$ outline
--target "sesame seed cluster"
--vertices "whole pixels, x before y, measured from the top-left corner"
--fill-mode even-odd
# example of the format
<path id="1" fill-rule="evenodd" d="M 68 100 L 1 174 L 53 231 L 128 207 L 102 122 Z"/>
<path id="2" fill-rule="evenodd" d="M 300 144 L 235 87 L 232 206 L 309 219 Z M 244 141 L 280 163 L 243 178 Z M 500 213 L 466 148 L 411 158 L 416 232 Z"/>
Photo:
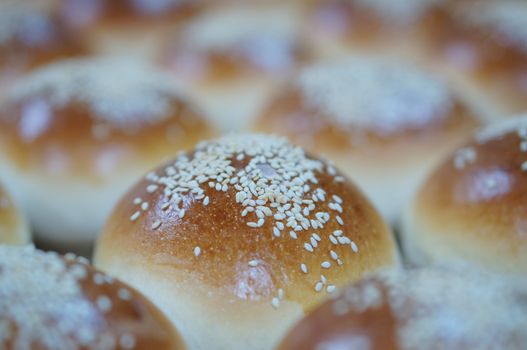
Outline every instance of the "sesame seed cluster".
<path id="1" fill-rule="evenodd" d="M 322 173 L 329 174 L 335 182 L 343 182 L 344 178 L 338 174 L 334 167 L 321 161 L 308 158 L 302 149 L 292 145 L 281 137 L 258 135 L 231 135 L 209 142 L 201 143 L 193 154 L 179 156 L 174 163 L 166 167 L 163 174 L 149 173 L 146 178 L 149 183 L 146 188 L 147 193 L 159 192 L 163 197 L 161 210 L 174 210 L 182 221 L 185 217 L 188 196 L 205 207 L 210 204 L 210 199 L 206 192 L 211 190 L 227 196 L 227 192 L 234 191 L 234 199 L 239 209 L 240 218 L 245 222 L 248 230 L 254 229 L 255 233 L 268 222 L 272 225 L 272 239 L 291 239 L 298 242 L 298 248 L 314 254 L 327 254 L 327 259 L 321 263 L 320 270 L 324 271 L 345 264 L 335 250 L 321 251 L 318 248 L 322 240 L 328 240 L 333 247 L 349 247 L 351 252 L 358 253 L 360 248 L 352 239 L 349 232 L 344 232 L 345 223 L 342 217 L 346 206 L 342 198 L 335 193 L 329 193 L 319 187 L 318 175 Z M 313 281 L 315 293 L 324 290 L 329 293 L 335 292 L 335 288 L 322 273 L 319 280 Z M 137 221 L 151 205 L 140 198 L 135 198 L 134 205 L 138 208 L 130 217 L 130 221 Z M 342 228 L 324 236 L 320 231 L 329 223 Z M 277 308 L 283 298 L 284 291 L 280 289 L 276 297 L 272 298 L 272 305 Z M 156 230 L 163 226 L 162 219 L 157 219 L 150 228 Z M 309 273 L 306 263 L 298 262 L 299 269 L 304 274 Z M 207 253 L 200 247 L 195 247 L 193 253 L 197 257 Z M 259 262 L 251 259 L 249 266 L 257 266 Z M 320 210 L 321 205 L 330 210 Z"/>
<path id="2" fill-rule="evenodd" d="M 388 134 L 407 128 L 419 128 L 445 118 L 452 107 L 453 103 L 452 97 L 445 83 L 432 75 L 409 66 L 371 57 L 355 57 L 336 62 L 315 64 L 305 69 L 300 75 L 298 83 L 305 105 L 319 111 L 342 127 L 364 126 Z"/>
<path id="3" fill-rule="evenodd" d="M 79 348 L 109 350 L 117 348 L 128 349 L 133 348 L 135 341 L 134 336 L 127 333 L 118 337 L 101 327 L 100 313 L 107 313 L 112 309 L 112 303 L 108 296 L 102 295 L 98 296 L 93 304 L 83 292 L 82 284 L 89 278 L 88 261 L 68 253 L 63 260 L 57 253 L 47 253 L 36 250 L 33 246 L 19 247 L 0 246 L 0 329 L 0 349 L 10 342 L 13 349 L 21 350 L 37 348 L 64 350 Z M 106 275 L 95 273 L 92 282 L 96 285 L 111 284 L 114 280 Z M 128 302 L 133 298 L 131 292 L 125 288 L 119 288 L 118 293 L 120 300 Z"/>
<path id="4" fill-rule="evenodd" d="M 165 75 L 147 64 L 137 60 L 114 57 L 115 58 L 94 58 L 67 60 L 47 66 L 23 79 L 14 87 L 11 97 L 13 101 L 42 98 L 54 108 L 61 108 L 76 103 L 82 103 L 88 105 L 94 119 L 119 127 L 128 128 L 132 125 L 142 123 L 155 123 L 165 120 L 172 111 L 174 98 L 178 97 L 174 83 Z"/>
<path id="5" fill-rule="evenodd" d="M 457 348 L 463 343 L 466 347 L 481 349 L 514 348 L 519 344 L 524 344 L 527 340 L 527 333 L 523 332 L 523 325 L 527 324 L 527 307 L 524 281 L 516 281 L 509 278 L 504 278 L 475 270 L 456 270 L 425 269 L 396 272 L 391 271 L 378 274 L 375 278 L 371 278 L 356 286 L 345 289 L 331 304 L 335 316 L 340 317 L 359 314 L 369 310 L 379 309 L 383 305 L 388 305 L 395 318 L 398 342 L 403 349 L 421 349 L 424 344 L 440 344 Z M 496 333 L 492 329 L 500 329 Z"/>

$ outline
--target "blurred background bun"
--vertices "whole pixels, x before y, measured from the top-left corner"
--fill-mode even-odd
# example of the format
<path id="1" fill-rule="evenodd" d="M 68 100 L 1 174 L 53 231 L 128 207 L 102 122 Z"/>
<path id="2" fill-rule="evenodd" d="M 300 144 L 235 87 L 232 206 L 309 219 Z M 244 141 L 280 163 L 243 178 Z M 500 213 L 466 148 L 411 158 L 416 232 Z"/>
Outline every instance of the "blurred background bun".
<path id="1" fill-rule="evenodd" d="M 180 151 L 193 147 L 196 142 L 211 135 L 213 131 L 208 123 L 180 93 L 171 81 L 155 68 L 129 58 L 96 58 L 62 61 L 36 71 L 17 83 L 4 104 L 0 108 L 0 141 L 3 175 L 20 199 L 41 241 L 59 245 L 84 245 L 94 240 L 109 213 L 121 194 L 144 172 L 167 157 L 172 157 Z"/>
<path id="2" fill-rule="evenodd" d="M 161 312 L 134 289 L 92 268 L 82 259 L 77 259 L 70 254 L 63 258 L 55 253 L 45 253 L 29 246 L 23 247 L 14 247 L 0 246 L 0 321 L 3 326 L 0 339 L 0 347 L 7 350 L 26 349 L 58 350 L 63 349 L 99 349 L 103 350 L 123 349 L 139 349 L 182 350 L 186 348 L 179 334 Z"/>
<path id="3" fill-rule="evenodd" d="M 471 111 L 453 88 L 441 78 L 428 71 L 394 59 L 382 59 L 375 56 L 355 56 L 347 59 L 332 60 L 307 66 L 292 81 L 285 89 L 277 93 L 275 98 L 256 121 L 254 128 L 259 131 L 278 133 L 301 145 L 312 152 L 324 155 L 360 186 L 390 222 L 395 222 L 401 210 L 426 174 L 443 156 L 460 143 L 483 121 Z"/>
<path id="4" fill-rule="evenodd" d="M 473 270 L 461 270 L 423 269 L 417 270 L 384 272 L 370 277 L 342 291 L 337 297 L 321 306 L 293 328 L 277 349 L 284 350 L 368 349 L 375 350 L 453 349 L 503 349 L 522 350 L 527 342 L 527 335 L 524 330 L 527 323 L 527 280 L 512 279 Z"/>

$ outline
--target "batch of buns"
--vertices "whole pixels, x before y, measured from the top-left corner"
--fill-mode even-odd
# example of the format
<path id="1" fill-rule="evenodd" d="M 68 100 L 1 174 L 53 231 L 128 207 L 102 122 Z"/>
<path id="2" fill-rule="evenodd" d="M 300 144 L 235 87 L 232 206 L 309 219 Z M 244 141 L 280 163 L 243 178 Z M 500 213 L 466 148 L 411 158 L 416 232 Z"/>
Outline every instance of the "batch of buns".
<path id="1" fill-rule="evenodd" d="M 519 0 L 0 0 L 0 350 L 223 349 L 341 350 L 416 349 L 527 349 L 527 1 Z"/>

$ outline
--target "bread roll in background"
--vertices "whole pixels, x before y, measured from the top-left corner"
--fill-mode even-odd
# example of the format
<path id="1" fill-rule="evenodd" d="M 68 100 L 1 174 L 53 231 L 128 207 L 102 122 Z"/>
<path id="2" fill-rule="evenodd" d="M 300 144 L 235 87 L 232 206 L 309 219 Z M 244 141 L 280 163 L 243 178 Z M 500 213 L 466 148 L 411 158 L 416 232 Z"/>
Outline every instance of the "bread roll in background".
<path id="1" fill-rule="evenodd" d="M 0 333 L 0 348 L 7 350 L 38 349 L 44 350 L 89 349 L 109 350 L 118 349 L 144 349 L 175 350 L 186 349 L 180 336 L 163 314 L 137 291 L 121 282 L 94 269 L 81 259 L 76 258 L 70 254 L 62 257 L 54 253 L 45 253 L 30 246 L 22 247 L 0 246 L 0 322 L 2 326 Z"/>
<path id="2" fill-rule="evenodd" d="M 307 53 L 300 38 L 300 28 L 301 16 L 294 2 L 257 1 L 248 3 L 233 1 L 209 5 L 207 9 L 187 22 L 167 41 L 166 49 L 160 56 L 159 60 L 163 66 L 173 73 L 173 77 L 188 87 L 192 95 L 205 109 L 207 113 L 217 121 L 217 125 L 224 131 L 242 130 L 258 112 L 276 86 L 286 79 L 306 57 Z"/>
<path id="3" fill-rule="evenodd" d="M 445 0 L 307 0 L 305 4 L 305 34 L 314 50 L 319 57 L 340 56 L 351 53 L 377 53 L 381 55 L 397 55 L 414 59 L 423 56 L 427 48 L 427 40 L 440 4 Z"/>
<path id="4" fill-rule="evenodd" d="M 98 267 L 128 282 L 154 301 L 169 317 L 178 328 L 190 349 L 268 349 L 275 345 L 293 323 L 341 287 L 381 267 L 398 265 L 398 256 L 390 230 L 360 191 L 329 164 L 305 154 L 303 150 L 278 137 L 248 134 L 225 137 L 200 144 L 195 150 L 161 166 L 132 188 L 116 207 L 97 243 L 94 260 Z"/>
<path id="5" fill-rule="evenodd" d="M 495 349 L 521 350 L 527 343 L 527 280 L 513 279 L 473 270 L 418 269 L 409 271 L 385 272 L 370 277 L 344 290 L 333 300 L 327 302 L 294 327 L 278 348 L 282 350 L 297 350 L 357 349 L 386 350 L 449 349 L 453 350 L 472 349 L 490 350 Z"/>
<path id="6" fill-rule="evenodd" d="M 74 31 L 81 33 L 84 40 L 96 51 L 101 54 L 130 54 L 136 57 L 153 58 L 165 43 L 167 34 L 186 20 L 197 10 L 201 1 L 187 0 L 61 0 L 57 10 L 62 20 Z"/>
<path id="7" fill-rule="evenodd" d="M 144 63 L 127 58 L 99 58 L 65 61 L 48 66 L 32 73 L 15 86 L 5 104 L 0 107 L 0 171 L 27 212 L 40 241 L 58 250 L 61 245 L 70 250 L 77 245 L 81 247 L 93 241 L 120 195 L 147 170 L 165 159 L 169 159 L 180 151 L 194 147 L 196 142 L 211 135 L 212 128 L 161 72 Z"/>
<path id="8" fill-rule="evenodd" d="M 30 239 L 30 231 L 28 225 L 24 216 L 15 204 L 10 194 L 6 190 L 0 183 L 0 244 L 9 244 L 20 245 L 29 243 Z"/>
<path id="9" fill-rule="evenodd" d="M 395 222 L 401 210 L 426 174 L 440 159 L 472 133 L 482 122 L 466 105 L 453 88 L 432 73 L 398 60 L 366 56 L 357 56 L 314 64 L 304 68 L 286 89 L 278 93 L 256 122 L 254 128 L 259 131 L 279 133 L 316 154 L 322 154 L 331 160 L 362 188 L 385 217 L 391 222 Z"/>
<path id="10" fill-rule="evenodd" d="M 485 269 L 526 274 L 527 270 L 527 182 L 527 115 L 491 125 L 477 132 L 472 140 L 456 150 L 441 164 L 436 168 L 422 185 L 405 214 L 401 231 L 405 254 L 409 261 L 415 264 L 425 264 L 432 263 L 445 264 L 462 263 L 481 267 Z"/>
<path id="11" fill-rule="evenodd" d="M 67 29 L 53 13 L 53 7 L 50 1 L 27 1 L 3 0 L 0 4 L 0 100 L 2 100 L 8 90 L 16 80 L 33 68 L 57 60 L 85 54 L 87 50 L 82 44 L 78 42 L 78 38 Z"/>
<path id="12" fill-rule="evenodd" d="M 465 0 L 463 1 L 450 1 L 441 18 L 437 20 L 434 30 L 429 42 L 431 55 L 430 60 L 439 67 L 467 93 L 472 95 L 476 103 L 481 105 L 488 113 L 498 117 L 527 111 L 527 2 L 520 0 L 501 0 L 497 1 L 481 0 Z M 488 105 L 487 100 L 493 102 Z"/>

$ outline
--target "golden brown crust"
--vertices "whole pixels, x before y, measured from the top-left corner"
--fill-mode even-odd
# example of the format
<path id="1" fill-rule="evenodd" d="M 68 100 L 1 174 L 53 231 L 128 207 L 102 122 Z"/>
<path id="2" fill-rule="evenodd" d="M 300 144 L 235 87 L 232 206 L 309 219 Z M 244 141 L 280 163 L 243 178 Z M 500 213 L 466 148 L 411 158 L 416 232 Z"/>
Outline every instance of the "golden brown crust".
<path id="1" fill-rule="evenodd" d="M 417 244 L 417 248 L 434 260 L 448 263 L 449 259 L 464 260 L 495 269 L 525 272 L 527 264 L 527 241 L 526 228 L 523 223 L 527 217 L 527 207 L 524 199 L 527 194 L 527 151 L 525 117 L 501 125 L 511 126 L 503 132 L 482 139 L 478 137 L 459 149 L 434 171 L 420 189 L 410 210 L 410 214 L 407 221 L 408 239 Z M 500 124 L 496 124 L 483 131 L 483 135 L 500 128 Z"/>
<path id="2" fill-rule="evenodd" d="M 447 270 L 432 269 L 396 272 L 385 272 L 377 276 L 372 276 L 346 289 L 336 298 L 322 305 L 294 327 L 278 348 L 282 350 L 308 349 L 346 349 L 365 348 L 374 350 L 395 349 L 415 350 L 425 347 L 429 349 L 461 349 L 472 348 L 487 349 L 498 348 L 521 349 L 526 341 L 524 332 L 526 300 L 526 280 L 520 281 L 470 270 Z"/>
<path id="3" fill-rule="evenodd" d="M 29 229 L 21 212 L 16 208 L 10 195 L 6 191 L 0 184 L 0 244 L 27 244 L 29 241 Z"/>
<path id="4" fill-rule="evenodd" d="M 275 307 L 283 299 L 299 303 L 304 309 L 309 309 L 325 295 L 353 280 L 359 279 L 365 272 L 396 263 L 395 247 L 389 230 L 377 213 L 357 189 L 338 175 L 330 175 L 323 163 L 317 163 L 321 168 L 313 173 L 318 181 L 302 198 L 309 201 L 316 187 L 326 192 L 325 199 L 319 201 L 306 218 L 308 227 L 317 218 L 315 213 L 326 213 L 329 220 L 323 228 L 311 227 L 307 231 L 298 223 L 290 227 L 283 227 L 287 222 L 271 207 L 272 215 L 260 221 L 254 211 L 244 215 L 244 205 L 237 201 L 241 193 L 231 185 L 225 192 L 208 186 L 208 180 L 204 182 L 198 200 L 196 194 L 182 193 L 177 201 L 184 206 L 183 214 L 180 204 L 168 206 L 165 192 L 163 173 L 173 171 L 167 166 L 162 167 L 134 187 L 115 209 L 97 245 L 96 260 L 99 266 L 110 266 L 121 256 L 127 256 L 150 266 L 169 266 L 182 275 L 181 284 L 189 278 L 198 279 L 205 289 L 216 289 L 240 301 L 246 300 L 271 302 Z M 280 139 L 260 136 L 219 139 L 218 145 L 239 145 L 242 149 L 249 143 L 282 145 L 284 152 L 299 152 Z M 236 173 L 245 169 L 253 157 L 247 156 L 242 160 L 233 159 L 229 156 Z M 209 148 L 216 143 L 209 143 L 188 156 L 191 160 L 202 152 L 216 154 Z M 343 212 L 339 214 L 333 194 L 342 204 Z M 269 160 L 282 159 L 274 154 Z"/>
<path id="5" fill-rule="evenodd" d="M 198 112 L 177 92 L 167 87 L 151 68 L 120 63 L 130 66 L 116 73 L 115 66 L 120 64 L 118 59 L 114 62 L 96 59 L 64 61 L 35 72 L 15 86 L 13 96 L 1 107 L 0 116 L 2 143 L 9 161 L 21 171 L 37 171 L 44 175 L 74 176 L 98 181 L 119 169 L 131 168 L 136 169 L 139 163 L 144 170 L 154 165 L 165 157 L 191 147 L 202 138 L 208 137 L 214 132 Z M 133 69 L 142 69 L 146 74 L 137 78 L 128 79 L 125 75 L 137 75 Z M 77 78 L 86 81 L 85 85 L 74 85 Z M 126 96 L 120 91 L 128 88 Z M 121 79 L 122 83 L 112 81 Z"/>
<path id="6" fill-rule="evenodd" d="M 0 259 L 1 310 L 0 317 L 6 327 L 0 332 L 2 336 L 0 344 L 5 349 L 16 349 L 15 344 L 28 344 L 28 348 L 51 349 L 158 349 L 186 349 L 180 336 L 163 314 L 137 291 L 127 285 L 104 274 L 70 255 L 64 259 L 53 253 L 43 253 L 31 247 L 16 248 L 0 247 L 3 253 Z M 32 322 L 40 322 L 36 327 Z"/>

